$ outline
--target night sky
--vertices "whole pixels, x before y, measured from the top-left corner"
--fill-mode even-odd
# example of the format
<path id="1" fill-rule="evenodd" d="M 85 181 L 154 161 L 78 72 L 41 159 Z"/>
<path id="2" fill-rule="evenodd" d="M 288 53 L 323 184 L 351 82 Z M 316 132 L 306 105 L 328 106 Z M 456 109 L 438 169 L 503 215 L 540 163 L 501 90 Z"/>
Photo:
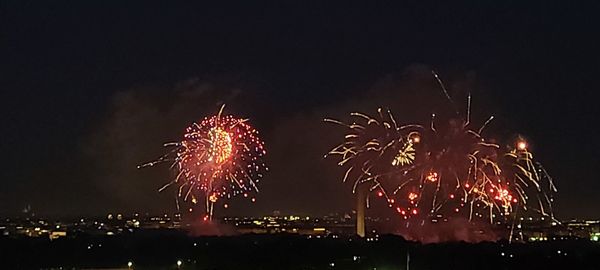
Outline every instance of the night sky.
<path id="1" fill-rule="evenodd" d="M 559 189 L 556 202 L 558 218 L 600 218 L 599 141 L 598 137 L 599 93 L 599 5 L 536 3 L 493 3 L 425 5 L 381 3 L 377 5 L 297 1 L 303 4 L 259 4 L 235 3 L 184 5 L 155 5 L 143 2 L 111 4 L 98 1 L 37 3 L 28 1 L 2 1 L 0 8 L 0 86 L 2 103 L 0 215 L 14 215 L 28 205 L 38 214 L 50 216 L 93 215 L 116 211 L 157 213 L 175 210 L 174 189 L 158 194 L 157 189 L 171 177 L 166 165 L 138 171 L 135 167 L 164 153 L 162 143 L 179 139 L 185 127 L 227 103 L 226 111 L 249 119 L 265 139 L 271 172 L 264 178 L 256 205 L 236 200 L 218 214 L 267 214 L 279 209 L 282 213 L 315 214 L 350 211 L 354 206 L 349 186 L 341 183 L 342 172 L 322 156 L 342 137 L 338 127 L 321 122 L 326 116 L 345 119 L 350 111 L 374 112 L 382 105 L 420 120 L 439 110 L 440 91 L 430 72 L 435 68 L 458 103 L 463 107 L 467 92 L 473 95 L 473 114 L 480 123 L 492 114 L 497 118 L 486 134 L 502 140 L 521 133 L 530 140 L 534 153 L 554 177 Z"/>

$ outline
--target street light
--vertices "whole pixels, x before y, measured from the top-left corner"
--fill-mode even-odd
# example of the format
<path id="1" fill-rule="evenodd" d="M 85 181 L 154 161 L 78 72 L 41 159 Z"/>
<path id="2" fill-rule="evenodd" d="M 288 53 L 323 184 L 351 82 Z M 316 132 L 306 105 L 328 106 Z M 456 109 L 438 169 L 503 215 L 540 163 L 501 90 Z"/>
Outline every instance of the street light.
<path id="1" fill-rule="evenodd" d="M 177 264 L 178 269 L 181 267 L 182 263 L 182 261 L 181 260 L 177 260 L 176 264 Z"/>
<path id="2" fill-rule="evenodd" d="M 133 265 L 133 264 L 130 260 L 127 264 L 128 268 L 131 269 Z"/>

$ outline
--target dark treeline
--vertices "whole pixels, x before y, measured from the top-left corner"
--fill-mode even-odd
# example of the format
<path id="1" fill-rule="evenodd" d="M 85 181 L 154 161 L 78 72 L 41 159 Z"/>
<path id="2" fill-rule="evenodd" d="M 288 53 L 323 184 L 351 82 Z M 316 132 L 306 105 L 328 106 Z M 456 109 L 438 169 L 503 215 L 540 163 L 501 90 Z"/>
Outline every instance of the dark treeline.
<path id="1" fill-rule="evenodd" d="M 376 242 L 353 238 L 322 238 L 318 239 L 295 235 L 248 235 L 225 237 L 191 237 L 180 231 L 156 230 L 109 236 L 80 235 L 52 240 L 45 238 L 0 238 L 0 251 L 3 269 L 47 269 L 118 268 L 127 269 L 127 263 L 132 262 L 134 269 L 177 269 L 176 261 L 181 260 L 181 269 L 405 269 L 409 253 L 410 269 L 597 269 L 597 260 L 600 256 L 600 245 L 587 241 L 562 241 L 531 243 L 484 242 L 476 244 L 457 242 L 425 245 L 407 241 L 397 236 L 381 236 Z"/>

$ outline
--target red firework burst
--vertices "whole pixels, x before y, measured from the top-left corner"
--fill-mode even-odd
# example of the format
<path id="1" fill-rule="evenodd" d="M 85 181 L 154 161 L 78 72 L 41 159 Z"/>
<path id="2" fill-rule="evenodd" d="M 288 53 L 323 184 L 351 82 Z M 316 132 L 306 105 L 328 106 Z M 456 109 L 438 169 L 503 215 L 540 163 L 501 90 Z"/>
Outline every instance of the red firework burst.
<path id="1" fill-rule="evenodd" d="M 221 199 L 227 199 L 242 194 L 247 198 L 249 193 L 258 192 L 258 183 L 268 169 L 263 160 L 266 153 L 263 142 L 258 136 L 258 131 L 247 123 L 248 119 L 241 119 L 230 115 L 222 116 L 224 105 L 217 115 L 205 118 L 201 121 L 188 127 L 181 141 L 164 145 L 176 148 L 155 161 L 139 166 L 140 167 L 152 166 L 158 163 L 171 162 L 177 173 L 174 179 L 158 190 L 161 191 L 173 184 L 178 184 L 178 196 L 185 201 L 191 200 L 194 204 L 198 202 L 198 197 L 204 197 L 207 215 L 211 218 L 214 204 Z M 254 196 L 250 200 L 255 201 Z"/>

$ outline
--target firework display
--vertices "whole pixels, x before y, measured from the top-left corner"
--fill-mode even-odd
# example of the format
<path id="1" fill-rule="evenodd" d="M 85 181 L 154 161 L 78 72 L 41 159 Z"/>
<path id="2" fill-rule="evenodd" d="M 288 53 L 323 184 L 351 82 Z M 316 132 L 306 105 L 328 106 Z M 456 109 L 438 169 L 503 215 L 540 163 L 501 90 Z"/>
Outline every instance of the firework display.
<path id="1" fill-rule="evenodd" d="M 240 119 L 230 115 L 223 115 L 224 104 L 216 115 L 205 118 L 201 121 L 193 124 L 187 128 L 182 140 L 178 142 L 166 143 L 165 146 L 174 148 L 156 160 L 137 167 L 141 168 L 165 162 L 171 163 L 171 167 L 177 173 L 174 179 L 158 190 L 161 191 L 174 184 L 178 185 L 178 198 L 197 204 L 201 199 L 205 201 L 207 215 L 204 219 L 212 219 L 214 204 L 223 199 L 227 199 L 240 195 L 255 203 L 255 199 L 251 194 L 258 192 L 258 184 L 263 175 L 268 169 L 263 160 L 266 153 L 264 144 L 258 136 L 258 131 L 247 123 L 248 119 Z M 223 208 L 229 208 L 228 204 L 224 203 Z M 179 209 L 179 199 L 177 204 Z"/>
<path id="2" fill-rule="evenodd" d="M 541 164 L 535 161 L 526 140 L 520 136 L 506 145 L 501 145 L 483 135 L 486 126 L 493 120 L 492 116 L 481 125 L 474 127 L 470 120 L 470 107 L 471 99 L 469 95 L 467 112 L 464 117 L 457 113 L 441 121 L 433 114 L 429 123 L 423 124 L 398 121 L 390 110 L 378 109 L 376 116 L 356 112 L 351 114 L 353 121 L 348 123 L 332 119 L 324 120 L 343 126 L 347 131 L 342 143 L 333 148 L 327 155 L 339 157 L 338 165 L 344 168 L 343 182 L 353 181 L 353 193 L 361 186 L 382 199 L 404 219 L 435 217 L 455 215 L 468 216 L 469 220 L 486 219 L 492 222 L 513 222 L 525 214 L 535 213 L 553 218 L 552 210 L 553 194 L 556 190 L 551 178 Z M 439 82 L 448 100 L 452 101 L 440 80 Z"/>

